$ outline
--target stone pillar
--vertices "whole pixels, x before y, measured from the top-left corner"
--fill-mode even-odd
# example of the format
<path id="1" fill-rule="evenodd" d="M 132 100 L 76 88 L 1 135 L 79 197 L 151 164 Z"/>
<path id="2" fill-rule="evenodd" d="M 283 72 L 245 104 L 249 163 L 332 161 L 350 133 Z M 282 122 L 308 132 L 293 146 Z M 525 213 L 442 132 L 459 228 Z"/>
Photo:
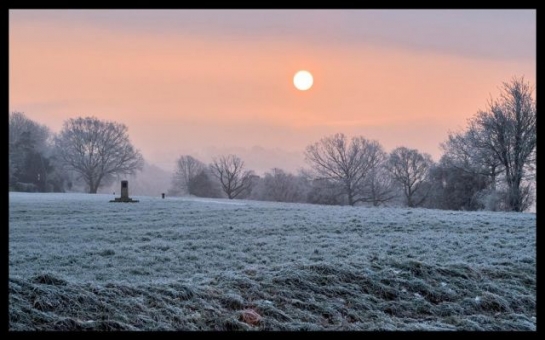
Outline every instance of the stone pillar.
<path id="1" fill-rule="evenodd" d="M 121 195 L 120 197 L 110 201 L 111 202 L 138 202 L 138 200 L 134 200 L 130 198 L 129 199 L 128 185 L 128 181 L 126 180 L 122 180 L 121 183 Z"/>
<path id="2" fill-rule="evenodd" d="M 129 198 L 128 189 L 128 181 L 126 180 L 122 180 L 121 183 L 121 199 L 124 200 Z"/>

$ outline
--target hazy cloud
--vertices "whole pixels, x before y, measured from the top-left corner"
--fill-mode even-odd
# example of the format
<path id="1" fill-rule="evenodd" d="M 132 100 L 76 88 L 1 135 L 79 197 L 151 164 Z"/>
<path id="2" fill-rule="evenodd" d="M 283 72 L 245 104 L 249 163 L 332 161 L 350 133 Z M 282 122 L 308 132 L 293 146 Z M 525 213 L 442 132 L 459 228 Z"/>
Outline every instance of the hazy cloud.
<path id="1" fill-rule="evenodd" d="M 125 30 L 145 34 L 168 35 L 212 35 L 220 39 L 284 39 L 315 43 L 366 44 L 401 46 L 409 49 L 426 50 L 469 57 L 500 59 L 535 59 L 536 49 L 536 10 L 531 9 L 519 10 L 486 9 L 452 10 L 368 10 L 364 9 L 346 10 L 146 10 L 129 10 L 10 10 L 10 20 L 31 21 L 38 26 L 43 22 L 63 22 L 69 25 L 90 25 L 103 30 Z"/>

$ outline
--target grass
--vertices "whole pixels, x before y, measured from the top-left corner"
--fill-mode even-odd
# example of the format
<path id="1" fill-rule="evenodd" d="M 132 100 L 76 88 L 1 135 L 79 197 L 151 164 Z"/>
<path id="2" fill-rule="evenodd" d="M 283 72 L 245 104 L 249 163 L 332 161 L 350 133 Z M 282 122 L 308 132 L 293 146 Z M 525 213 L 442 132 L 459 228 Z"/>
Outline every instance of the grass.
<path id="1" fill-rule="evenodd" d="M 351 331 L 468 330 L 473 331 L 536 330 L 535 214 L 441 211 L 418 209 L 331 207 L 263 202 L 136 197 L 141 202 L 131 205 L 108 203 L 109 195 L 10 194 L 9 271 L 9 330 L 143 330 L 147 331 L 192 330 L 247 331 L 276 330 L 293 331 L 334 330 Z"/>

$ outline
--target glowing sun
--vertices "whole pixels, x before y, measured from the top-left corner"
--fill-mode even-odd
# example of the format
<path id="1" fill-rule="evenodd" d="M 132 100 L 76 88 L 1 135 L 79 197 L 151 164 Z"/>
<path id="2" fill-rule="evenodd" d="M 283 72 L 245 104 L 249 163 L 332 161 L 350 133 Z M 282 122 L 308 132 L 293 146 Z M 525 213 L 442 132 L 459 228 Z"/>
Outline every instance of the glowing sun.
<path id="1" fill-rule="evenodd" d="M 300 70 L 295 74 L 293 78 L 293 82 L 295 86 L 298 90 L 304 91 L 309 89 L 312 87 L 313 83 L 313 77 L 311 73 L 305 70 Z"/>

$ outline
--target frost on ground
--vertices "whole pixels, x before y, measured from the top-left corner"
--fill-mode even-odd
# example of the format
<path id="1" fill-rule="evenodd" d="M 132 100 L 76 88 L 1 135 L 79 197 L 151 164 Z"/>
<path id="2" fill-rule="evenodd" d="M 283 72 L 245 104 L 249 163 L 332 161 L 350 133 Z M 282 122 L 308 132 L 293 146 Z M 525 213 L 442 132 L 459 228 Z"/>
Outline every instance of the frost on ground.
<path id="1" fill-rule="evenodd" d="M 366 208 L 182 198 L 133 197 L 141 203 L 109 203 L 110 195 L 9 193 L 9 330 L 389 330 L 396 331 L 419 330 L 536 330 L 536 214 L 444 211 L 420 209 Z"/>

